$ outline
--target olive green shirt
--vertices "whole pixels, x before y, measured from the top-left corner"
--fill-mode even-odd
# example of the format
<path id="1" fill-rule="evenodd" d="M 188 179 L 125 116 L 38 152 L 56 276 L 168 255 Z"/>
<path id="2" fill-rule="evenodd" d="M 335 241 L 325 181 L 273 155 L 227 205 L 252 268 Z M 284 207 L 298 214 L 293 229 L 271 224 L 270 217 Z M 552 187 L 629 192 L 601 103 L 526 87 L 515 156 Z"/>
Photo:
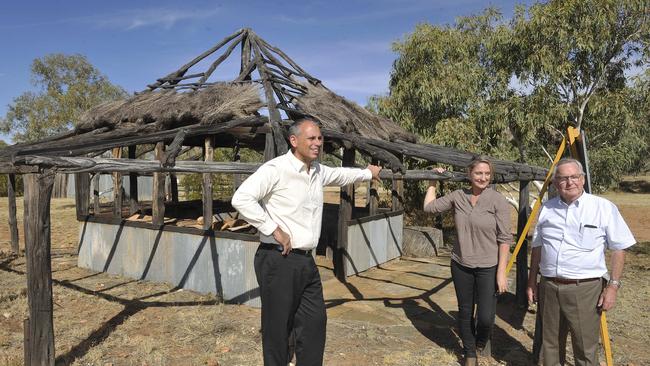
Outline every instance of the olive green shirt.
<path id="1" fill-rule="evenodd" d="M 498 250 L 499 244 L 512 244 L 510 208 L 509 204 L 501 194 L 490 188 L 486 188 L 480 195 L 474 207 L 470 203 L 471 189 L 460 189 L 436 199 L 425 207 L 425 212 L 441 213 L 454 208 L 454 218 L 458 239 L 452 250 L 452 260 L 464 266 L 472 268 L 481 267 L 491 267 L 498 264 Z"/>

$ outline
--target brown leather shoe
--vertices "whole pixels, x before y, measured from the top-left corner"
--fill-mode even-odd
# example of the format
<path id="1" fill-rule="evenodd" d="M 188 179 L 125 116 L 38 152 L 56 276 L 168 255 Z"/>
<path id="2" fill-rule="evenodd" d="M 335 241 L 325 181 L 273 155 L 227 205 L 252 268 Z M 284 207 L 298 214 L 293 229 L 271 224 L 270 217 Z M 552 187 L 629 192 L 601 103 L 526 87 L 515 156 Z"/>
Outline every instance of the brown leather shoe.
<path id="1" fill-rule="evenodd" d="M 466 357 L 465 359 L 464 366 L 477 366 L 477 358 L 475 357 Z"/>

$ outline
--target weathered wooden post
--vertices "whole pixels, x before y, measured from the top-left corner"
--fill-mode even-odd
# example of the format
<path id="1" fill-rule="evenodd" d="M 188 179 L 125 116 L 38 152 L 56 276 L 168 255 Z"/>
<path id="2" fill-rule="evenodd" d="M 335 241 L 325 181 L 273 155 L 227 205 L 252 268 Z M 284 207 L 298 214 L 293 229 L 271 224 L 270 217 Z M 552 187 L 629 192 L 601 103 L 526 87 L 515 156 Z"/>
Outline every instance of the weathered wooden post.
<path id="1" fill-rule="evenodd" d="M 90 188 L 90 177 L 89 173 L 75 173 L 75 190 L 76 212 L 78 218 L 84 218 L 89 215 Z"/>
<path id="2" fill-rule="evenodd" d="M 392 183 L 392 204 L 391 211 L 398 211 L 403 209 L 403 197 L 404 183 L 403 179 L 396 179 L 395 175 L 399 174 L 401 178 L 401 173 L 393 174 Z M 401 155 L 397 155 L 398 159 L 403 163 L 403 156 Z"/>
<path id="3" fill-rule="evenodd" d="M 11 249 L 14 254 L 19 254 L 19 236 L 17 220 L 16 197 L 15 191 L 16 189 L 16 179 L 15 174 L 8 174 L 7 188 L 8 194 L 8 221 L 9 227 L 11 234 Z"/>
<path id="4" fill-rule="evenodd" d="M 368 190 L 367 195 L 368 193 L 368 197 L 369 215 L 371 216 L 377 214 L 379 201 L 378 191 L 379 183 L 373 179 L 369 183 Z M 371 164 L 375 165 L 377 164 L 377 160 L 373 160 Z"/>
<path id="5" fill-rule="evenodd" d="M 101 213 L 100 202 L 100 173 L 96 172 L 93 177 L 92 179 L 93 191 L 93 211 L 94 215 L 98 215 Z"/>
<path id="6" fill-rule="evenodd" d="M 335 253 L 333 265 L 336 277 L 341 281 L 345 281 L 346 276 L 343 262 L 344 254 L 347 250 L 348 242 L 348 221 L 352 218 L 354 184 L 352 184 L 341 187 L 340 194 L 339 213 L 338 222 L 337 249 Z M 355 150 L 351 148 L 344 148 L 342 159 L 342 166 L 346 167 L 350 167 L 354 166 L 355 158 Z"/>
<path id="7" fill-rule="evenodd" d="M 40 174 L 28 174 L 24 176 L 25 194 L 24 203 L 25 242 L 28 304 L 29 310 L 28 342 L 26 346 L 29 354 L 29 365 L 54 365 L 55 355 L 54 342 L 52 286 L 51 270 L 50 203 L 55 174 L 51 171 Z M 86 201 L 85 208 L 89 207 Z"/>
<path id="8" fill-rule="evenodd" d="M 122 177 L 122 173 L 112 172 L 113 184 L 113 196 L 114 200 L 113 205 L 113 216 L 117 218 L 121 218 L 123 200 Z M 112 154 L 114 158 L 119 159 L 122 157 L 122 148 L 112 148 Z"/>
<path id="9" fill-rule="evenodd" d="M 132 215 L 136 213 L 139 209 L 138 196 L 138 186 L 137 182 L 138 176 L 136 172 L 129 172 L 129 214 Z M 136 150 L 137 146 L 133 145 L 128 147 L 128 159 L 136 159 Z"/>
<path id="10" fill-rule="evenodd" d="M 516 272 L 516 300 L 518 305 L 525 308 L 528 304 L 526 291 L 528 276 L 528 252 L 527 247 L 528 243 L 525 239 L 517 255 L 516 261 L 517 265 Z M 518 226 L 517 231 L 517 239 L 521 236 L 530 214 L 529 195 L 529 181 L 520 181 L 519 194 Z"/>
<path id="11" fill-rule="evenodd" d="M 202 188 L 203 212 L 203 229 L 208 230 L 212 228 L 213 208 L 213 200 L 212 177 L 211 173 L 203 173 Z M 205 138 L 204 149 L 204 159 L 207 163 L 213 161 L 214 150 L 213 145 L 213 138 L 209 136 Z"/>
<path id="12" fill-rule="evenodd" d="M 153 179 L 152 208 L 152 225 L 159 227 L 164 224 L 165 204 L 164 202 L 165 180 L 165 174 L 161 172 L 155 172 L 153 175 Z M 157 142 L 155 149 L 155 155 L 157 160 L 161 162 L 164 160 L 164 154 L 165 147 L 164 142 Z"/>

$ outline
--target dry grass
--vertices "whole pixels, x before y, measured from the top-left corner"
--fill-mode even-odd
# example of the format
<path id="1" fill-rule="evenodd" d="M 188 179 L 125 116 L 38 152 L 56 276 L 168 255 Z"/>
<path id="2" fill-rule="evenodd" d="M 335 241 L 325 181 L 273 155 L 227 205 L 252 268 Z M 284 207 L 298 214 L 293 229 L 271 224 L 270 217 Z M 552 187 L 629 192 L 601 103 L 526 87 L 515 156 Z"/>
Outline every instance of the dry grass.
<path id="1" fill-rule="evenodd" d="M 52 199 L 52 251 L 55 345 L 60 364 L 80 365 L 262 365 L 259 326 L 260 310 L 238 305 L 223 305 L 214 295 L 203 295 L 188 291 L 172 291 L 172 285 L 139 281 L 103 273 L 96 273 L 76 267 L 76 248 L 78 234 L 73 199 Z M 401 302 L 374 300 L 377 290 L 385 286 L 395 297 L 406 291 L 435 287 L 435 281 L 448 275 L 448 267 L 406 260 L 393 262 L 382 269 L 364 273 L 364 278 L 350 279 L 350 283 L 365 299 L 355 300 L 346 287 L 334 280 L 326 283 L 326 298 L 351 298 L 353 302 L 328 309 L 328 334 L 324 364 L 341 366 L 374 365 L 457 365 L 458 349 L 440 344 L 448 337 L 456 337 L 448 328 L 434 322 L 437 316 L 453 317 L 454 301 L 450 285 L 429 298 L 440 308 L 430 308 L 426 302 L 417 302 L 418 313 L 406 317 L 406 308 L 390 306 Z M 623 288 L 620 292 L 617 306 L 608 316 L 616 365 L 650 364 L 645 348 L 650 340 L 650 305 L 647 300 L 650 293 L 650 240 L 634 248 L 627 257 Z M 9 257 L 8 229 L 4 225 L 0 230 L 0 365 L 21 365 L 23 353 L 23 320 L 27 314 L 27 306 L 24 258 Z M 507 323 L 513 306 L 502 302 L 497 323 L 499 361 L 483 362 L 484 365 L 510 364 L 517 365 L 525 360 L 530 349 L 534 327 L 534 314 L 526 313 L 522 328 L 516 329 Z M 650 214 L 650 200 L 648 195 L 615 194 L 608 197 L 624 207 L 629 202 L 631 211 L 623 211 L 627 221 Z M 7 222 L 6 200 L 0 200 L 0 221 Z M 17 201 L 22 238 L 22 198 Z M 647 221 L 631 228 L 635 234 L 640 226 L 647 226 Z M 333 294 L 331 286 L 339 286 L 342 292 Z"/>

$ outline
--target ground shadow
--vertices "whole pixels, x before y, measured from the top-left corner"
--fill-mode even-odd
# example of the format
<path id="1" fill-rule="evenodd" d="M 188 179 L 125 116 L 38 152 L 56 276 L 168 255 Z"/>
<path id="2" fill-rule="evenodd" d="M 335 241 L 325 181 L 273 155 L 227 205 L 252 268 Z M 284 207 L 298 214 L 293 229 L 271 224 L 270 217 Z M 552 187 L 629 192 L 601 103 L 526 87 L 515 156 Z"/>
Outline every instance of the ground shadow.
<path id="1" fill-rule="evenodd" d="M 523 329 L 523 323 L 528 310 L 527 307 L 523 307 L 518 304 L 517 303 L 516 295 L 508 292 L 498 296 L 498 299 L 496 311 L 497 316 L 515 329 L 519 330 Z"/>

